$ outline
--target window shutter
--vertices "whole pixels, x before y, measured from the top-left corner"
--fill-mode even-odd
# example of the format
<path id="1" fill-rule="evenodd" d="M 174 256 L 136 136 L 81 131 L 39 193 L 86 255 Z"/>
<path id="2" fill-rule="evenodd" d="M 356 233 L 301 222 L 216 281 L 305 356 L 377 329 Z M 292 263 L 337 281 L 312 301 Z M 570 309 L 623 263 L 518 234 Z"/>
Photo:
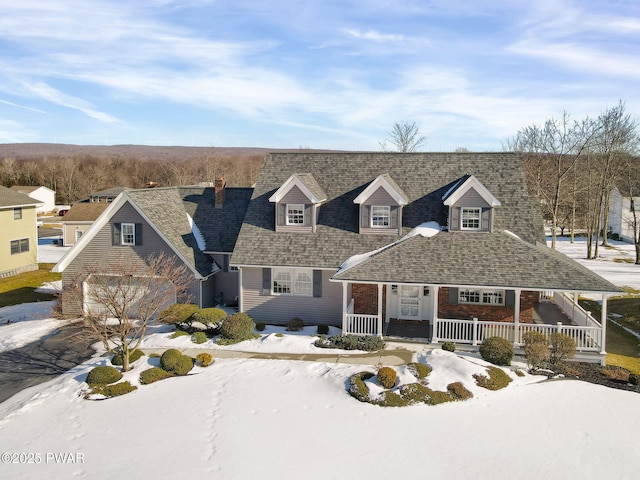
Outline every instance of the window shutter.
<path id="1" fill-rule="evenodd" d="M 141 245 L 143 244 L 142 231 L 142 224 L 140 223 L 136 223 L 135 226 L 135 245 Z"/>
<path id="2" fill-rule="evenodd" d="M 398 228 L 398 219 L 399 207 L 395 206 L 391 206 L 390 209 L 390 228 Z"/>
<path id="3" fill-rule="evenodd" d="M 491 209 L 489 208 L 484 208 L 482 209 L 481 218 L 481 230 L 484 231 L 490 231 L 491 229 L 491 222 L 490 218 L 491 214 Z"/>
<path id="4" fill-rule="evenodd" d="M 453 231 L 454 230 L 460 230 L 460 208 L 456 207 L 451 207 L 450 209 L 449 230 Z"/>
<path id="5" fill-rule="evenodd" d="M 455 287 L 449 287 L 449 304 L 453 305 L 457 305 L 459 302 L 459 289 Z"/>
<path id="6" fill-rule="evenodd" d="M 312 205 L 310 204 L 305 204 L 304 207 L 304 226 L 311 226 L 312 209 Z"/>
<path id="7" fill-rule="evenodd" d="M 112 224 L 112 245 L 121 245 L 121 224 L 119 223 L 116 223 Z"/>
<path id="8" fill-rule="evenodd" d="M 361 205 L 361 222 L 360 224 L 361 228 L 366 228 L 370 227 L 370 211 L 371 207 L 368 205 Z"/>
<path id="9" fill-rule="evenodd" d="M 262 273 L 262 295 L 266 295 L 267 296 L 271 294 L 271 269 L 269 268 L 263 268 Z"/>
<path id="10" fill-rule="evenodd" d="M 278 226 L 282 226 L 286 224 L 286 218 L 285 220 L 286 210 L 286 204 L 280 203 L 276 205 L 277 215 L 277 224 Z"/>
<path id="11" fill-rule="evenodd" d="M 513 290 L 507 290 L 505 293 L 505 306 L 510 307 L 515 307 L 515 291 Z"/>
<path id="12" fill-rule="evenodd" d="M 229 272 L 229 269 L 230 259 L 229 255 L 224 255 L 223 260 L 223 272 Z"/>
<path id="13" fill-rule="evenodd" d="M 320 270 L 313 270 L 313 297 L 321 297 L 322 295 L 322 271 Z"/>

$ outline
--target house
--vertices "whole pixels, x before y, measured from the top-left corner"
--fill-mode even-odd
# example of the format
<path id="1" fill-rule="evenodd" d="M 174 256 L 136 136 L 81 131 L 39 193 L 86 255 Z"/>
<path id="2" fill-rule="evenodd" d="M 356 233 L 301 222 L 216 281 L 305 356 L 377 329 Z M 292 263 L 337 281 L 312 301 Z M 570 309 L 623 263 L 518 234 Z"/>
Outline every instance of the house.
<path id="1" fill-rule="evenodd" d="M 56 192 L 44 186 L 26 186 L 16 185 L 11 187 L 11 190 L 26 194 L 40 203 L 36 210 L 37 215 L 55 210 L 55 196 Z"/>
<path id="2" fill-rule="evenodd" d="M 79 202 L 72 205 L 68 212 L 61 218 L 62 228 L 62 236 L 63 246 L 71 246 L 75 244 L 101 214 L 108 208 L 109 204 L 105 202 L 87 203 Z"/>
<path id="3" fill-rule="evenodd" d="M 609 210 L 608 227 L 608 232 L 614 239 L 618 239 L 627 242 L 634 243 L 634 225 L 636 225 L 636 233 L 635 238 L 640 237 L 640 212 L 635 212 L 638 220 L 634 220 L 634 210 L 640 203 L 640 196 L 634 196 L 624 195 L 618 187 L 614 187 L 611 194 Z M 628 191 L 626 188 L 622 190 Z"/>
<path id="4" fill-rule="evenodd" d="M 224 179 L 217 178 L 214 187 L 170 187 L 121 191 L 93 223 L 79 238 L 77 242 L 56 265 L 53 271 L 62 273 L 62 283 L 65 290 L 79 288 L 83 293 L 81 298 L 69 296 L 63 303 L 63 314 L 80 315 L 89 308 L 84 287 L 90 284 L 88 270 L 95 265 L 102 265 L 103 274 L 119 274 L 108 270 L 123 262 L 140 262 L 152 255 L 166 254 L 175 259 L 178 265 L 186 265 L 192 278 L 189 290 L 191 301 L 202 307 L 210 307 L 222 302 L 229 304 L 235 303 L 238 295 L 238 272 L 230 267 L 229 261 L 252 190 L 247 188 L 227 188 Z"/>
<path id="5" fill-rule="evenodd" d="M 115 200 L 119 194 L 125 191 L 130 189 L 126 187 L 118 186 L 120 187 L 114 187 L 99 191 L 91 194 L 84 200 L 81 202 L 102 203 L 110 203 Z"/>
<path id="6" fill-rule="evenodd" d="M 521 157 L 511 153 L 330 153 L 292 152 L 268 154 L 254 189 L 231 260 L 240 272 L 239 308 L 258 321 L 284 325 L 295 316 L 307 323 L 341 326 L 343 333 L 390 335 L 405 330 L 422 339 L 478 344 L 487 336 L 502 335 L 519 345 L 526 330 L 561 331 L 574 337 L 580 350 L 604 354 L 605 324 L 597 321 L 576 304 L 578 293 L 597 293 L 603 297 L 603 319 L 606 314 L 606 298 L 621 289 L 545 245 L 542 218 L 537 204 L 528 194 Z M 552 304 L 562 307 L 572 322 L 556 308 L 558 316 L 545 313 Z M 579 325 L 558 324 L 558 317 Z"/>
<path id="7" fill-rule="evenodd" d="M 0 278 L 14 275 L 24 272 L 38 269 L 37 258 L 37 248 L 38 242 L 36 209 L 42 203 L 26 194 L 0 185 L 0 246 L 2 250 L 0 254 Z"/>

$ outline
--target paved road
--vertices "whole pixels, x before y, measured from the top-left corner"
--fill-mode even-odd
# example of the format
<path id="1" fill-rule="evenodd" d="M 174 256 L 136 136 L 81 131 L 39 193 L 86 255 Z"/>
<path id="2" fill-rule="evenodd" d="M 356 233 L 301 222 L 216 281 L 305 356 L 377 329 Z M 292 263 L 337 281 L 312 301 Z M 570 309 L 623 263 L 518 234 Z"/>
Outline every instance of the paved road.
<path id="1" fill-rule="evenodd" d="M 89 346 L 88 342 L 79 340 L 74 336 L 81 330 L 76 327 L 66 327 L 21 348 L 0 353 L 0 403 L 24 389 L 48 381 L 90 358 L 94 352 Z"/>

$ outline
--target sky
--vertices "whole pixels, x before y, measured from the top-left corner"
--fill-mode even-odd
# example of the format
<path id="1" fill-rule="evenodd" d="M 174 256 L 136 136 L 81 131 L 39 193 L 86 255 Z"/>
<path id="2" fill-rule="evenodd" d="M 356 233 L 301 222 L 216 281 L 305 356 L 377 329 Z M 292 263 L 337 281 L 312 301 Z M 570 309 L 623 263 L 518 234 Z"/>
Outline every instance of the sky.
<path id="1" fill-rule="evenodd" d="M 461 147 L 474 151 L 501 151 L 503 142 L 525 126 L 569 113 L 575 120 L 596 115 L 624 100 L 628 114 L 640 119 L 640 5 L 634 0 L 480 0 L 467 2 L 447 0 L 178 0 L 67 0 L 55 2 L 48 0 L 0 1 L 0 143 L 44 142 L 89 145 L 124 144 L 378 150 L 396 122 L 415 122 L 426 139 L 422 151 L 451 151 Z"/>

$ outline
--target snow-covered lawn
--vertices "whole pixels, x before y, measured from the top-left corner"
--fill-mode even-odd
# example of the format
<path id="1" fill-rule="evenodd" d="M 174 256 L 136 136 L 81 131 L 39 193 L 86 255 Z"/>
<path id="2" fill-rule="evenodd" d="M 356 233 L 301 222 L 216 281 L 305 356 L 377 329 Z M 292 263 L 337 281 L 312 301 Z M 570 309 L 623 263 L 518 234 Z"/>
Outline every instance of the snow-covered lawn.
<path id="1" fill-rule="evenodd" d="M 56 301 L 48 301 L 11 306 L 0 308 L 0 352 L 8 351 L 21 347 L 39 339 L 49 334 L 61 326 L 61 322 L 59 320 L 52 318 L 51 310 Z"/>
<path id="2" fill-rule="evenodd" d="M 66 247 L 58 246 L 53 244 L 53 238 L 43 238 L 38 240 L 38 250 L 37 261 L 40 263 L 57 263 L 67 251 L 68 251 L 73 247 Z"/>

